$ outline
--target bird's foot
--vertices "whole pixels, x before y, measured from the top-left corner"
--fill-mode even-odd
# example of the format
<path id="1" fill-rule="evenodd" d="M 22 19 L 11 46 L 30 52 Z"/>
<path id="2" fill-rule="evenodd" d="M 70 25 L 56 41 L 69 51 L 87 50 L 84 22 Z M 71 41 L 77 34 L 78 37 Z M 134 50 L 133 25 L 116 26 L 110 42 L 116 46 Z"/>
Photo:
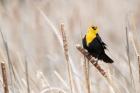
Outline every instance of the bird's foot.
<path id="1" fill-rule="evenodd" d="M 99 59 L 96 59 L 96 63 L 98 64 Z"/>

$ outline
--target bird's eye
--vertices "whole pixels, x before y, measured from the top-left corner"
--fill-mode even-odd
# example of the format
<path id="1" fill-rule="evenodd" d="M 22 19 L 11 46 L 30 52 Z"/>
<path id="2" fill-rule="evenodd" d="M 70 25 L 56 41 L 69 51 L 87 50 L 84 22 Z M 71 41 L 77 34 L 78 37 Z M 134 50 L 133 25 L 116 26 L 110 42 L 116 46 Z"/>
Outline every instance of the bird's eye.
<path id="1" fill-rule="evenodd" d="M 95 30 L 98 28 L 94 26 L 92 28 Z"/>

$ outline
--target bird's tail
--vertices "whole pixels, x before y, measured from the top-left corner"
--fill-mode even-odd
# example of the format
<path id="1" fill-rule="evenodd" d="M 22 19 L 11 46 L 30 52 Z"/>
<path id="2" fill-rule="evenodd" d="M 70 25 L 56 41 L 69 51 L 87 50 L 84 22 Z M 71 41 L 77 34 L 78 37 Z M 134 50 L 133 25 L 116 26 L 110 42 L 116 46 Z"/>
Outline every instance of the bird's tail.
<path id="1" fill-rule="evenodd" d="M 98 58 L 100 59 L 107 63 L 113 63 L 113 60 L 108 56 L 104 53 L 105 54 L 103 54 Z"/>

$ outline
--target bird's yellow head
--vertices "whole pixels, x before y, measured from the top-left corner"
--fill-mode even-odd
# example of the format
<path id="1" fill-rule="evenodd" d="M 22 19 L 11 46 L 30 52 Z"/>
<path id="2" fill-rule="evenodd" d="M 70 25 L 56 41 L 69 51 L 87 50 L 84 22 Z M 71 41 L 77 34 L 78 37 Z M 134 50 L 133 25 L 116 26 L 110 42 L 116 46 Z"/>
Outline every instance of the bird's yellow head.
<path id="1" fill-rule="evenodd" d="M 94 39 L 95 38 L 97 33 L 98 33 L 99 30 L 98 27 L 94 26 L 90 26 L 88 29 L 87 33 L 86 34 L 86 39 L 87 45 L 88 47 L 89 43 L 91 43 Z"/>
<path id="2" fill-rule="evenodd" d="M 88 29 L 87 33 L 94 34 L 96 35 L 97 34 L 99 30 L 97 26 L 90 26 Z"/>

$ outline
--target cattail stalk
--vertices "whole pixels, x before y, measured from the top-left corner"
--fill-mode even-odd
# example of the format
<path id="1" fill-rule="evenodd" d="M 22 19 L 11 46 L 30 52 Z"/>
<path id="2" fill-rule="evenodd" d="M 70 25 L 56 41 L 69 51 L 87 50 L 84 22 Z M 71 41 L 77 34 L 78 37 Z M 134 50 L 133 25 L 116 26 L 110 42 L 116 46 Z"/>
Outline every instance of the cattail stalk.
<path id="1" fill-rule="evenodd" d="M 56 36 L 62 48 L 63 46 L 63 41 L 60 34 L 59 33 L 59 32 L 53 23 L 48 17 L 49 16 L 45 16 L 47 15 L 43 12 L 43 10 L 38 7 L 37 8 L 38 10 L 44 19 L 47 24 L 51 27 L 53 32 Z M 78 75 L 78 73 L 74 64 L 72 64 L 73 60 L 69 54 L 69 62 L 71 65 L 72 72 L 77 75 Z M 74 84 L 76 84 L 77 88 L 77 91 L 81 91 L 81 87 L 80 87 L 78 82 L 76 80 Z"/>
<path id="2" fill-rule="evenodd" d="M 4 93 L 9 93 L 8 86 L 7 76 L 6 67 L 4 62 L 2 62 L 1 65 L 2 72 L 3 82 L 4 86 L 3 84 L 4 88 Z"/>
<path id="3" fill-rule="evenodd" d="M 97 59 L 93 57 L 90 53 L 79 45 L 76 45 L 76 47 L 79 51 L 80 52 L 84 55 L 87 60 L 92 63 L 95 67 L 100 73 L 104 78 L 105 76 L 105 78 L 109 84 L 111 89 L 112 89 L 112 93 L 121 93 L 119 89 L 117 88 L 115 84 L 111 78 L 106 72 L 103 68 L 102 70 L 102 68 L 97 62 L 99 61 Z"/>
<path id="4" fill-rule="evenodd" d="M 89 72 L 89 64 L 88 59 L 87 61 L 85 56 L 84 58 L 84 62 L 83 67 L 85 78 L 85 84 L 86 92 L 89 93 L 90 93 L 90 85 Z"/>
<path id="5" fill-rule="evenodd" d="M 68 72 L 69 82 L 71 93 L 73 93 L 73 85 L 72 72 L 71 66 L 69 62 L 69 58 L 68 49 L 68 44 L 66 36 L 64 29 L 64 24 L 61 24 L 61 31 L 63 42 L 64 53 L 65 55 L 67 67 Z"/>
<path id="6" fill-rule="evenodd" d="M 83 69 L 85 81 L 84 80 L 85 89 L 86 93 L 90 93 L 90 84 L 89 71 L 89 63 L 86 59 L 86 57 L 84 57 Z M 83 37 L 82 35 L 82 31 L 80 30 L 81 33 L 80 34 L 81 42 Z M 80 26 L 81 28 L 81 23 Z"/>
<path id="7" fill-rule="evenodd" d="M 97 62 L 97 58 L 96 60 L 91 54 L 90 56 L 89 52 L 84 49 L 79 45 L 76 46 L 76 47 L 88 60 L 90 62 L 93 64 L 104 77 L 107 77 L 107 73 L 103 70 Z"/>

